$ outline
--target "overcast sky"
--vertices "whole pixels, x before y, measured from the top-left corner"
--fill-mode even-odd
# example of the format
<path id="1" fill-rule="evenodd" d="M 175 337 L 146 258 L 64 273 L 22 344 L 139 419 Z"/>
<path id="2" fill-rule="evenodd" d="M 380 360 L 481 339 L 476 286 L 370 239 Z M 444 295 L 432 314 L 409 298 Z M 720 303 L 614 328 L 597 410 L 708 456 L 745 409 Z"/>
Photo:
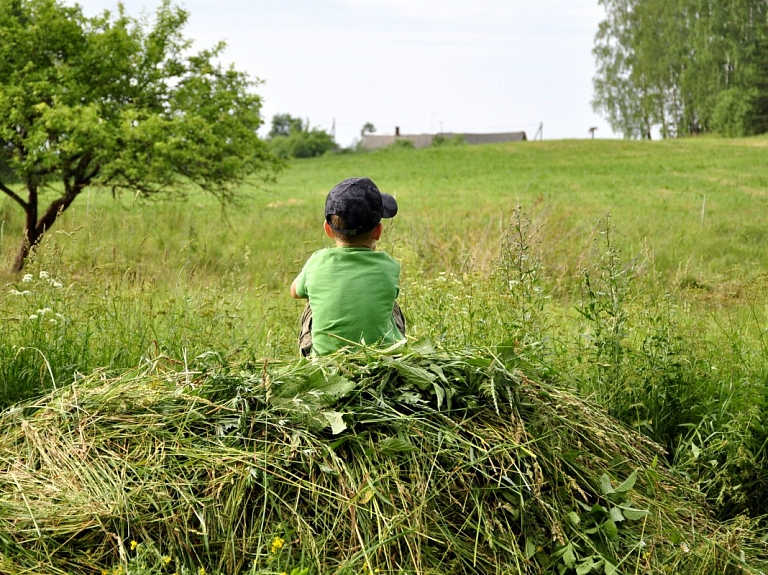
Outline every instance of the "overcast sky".
<path id="1" fill-rule="evenodd" d="M 598 127 L 597 137 L 614 137 L 607 123 L 592 111 L 593 39 L 605 11 L 593 0 L 188 0 L 178 3 L 191 13 L 185 36 L 195 40 L 194 48 L 203 49 L 223 40 L 228 44 L 223 60 L 265 82 L 256 90 L 263 98 L 263 112 L 267 126 L 275 113 L 286 113 L 309 120 L 311 125 L 335 132 L 337 143 L 349 147 L 367 121 L 373 123 L 379 134 L 391 134 L 398 125 L 402 133 L 525 131 L 531 139 L 543 123 L 543 139 L 588 138 L 590 126 Z M 122 0 L 128 14 L 153 13 L 160 0 Z M 117 0 L 79 0 L 87 16 L 117 7 Z"/>

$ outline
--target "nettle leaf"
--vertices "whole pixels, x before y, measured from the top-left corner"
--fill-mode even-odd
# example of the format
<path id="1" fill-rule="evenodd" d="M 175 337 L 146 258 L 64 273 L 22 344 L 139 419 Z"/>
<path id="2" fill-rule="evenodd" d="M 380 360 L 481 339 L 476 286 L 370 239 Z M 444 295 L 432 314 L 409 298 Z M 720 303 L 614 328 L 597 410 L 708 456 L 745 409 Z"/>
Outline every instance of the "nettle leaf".
<path id="1" fill-rule="evenodd" d="M 586 575 L 593 572 L 598 572 L 603 565 L 604 561 L 598 556 L 591 556 L 583 561 L 583 562 L 576 566 L 576 571 L 577 575 Z M 597 557 L 597 560 L 594 559 Z"/>
<path id="2" fill-rule="evenodd" d="M 318 407 L 332 404 L 355 389 L 356 385 L 353 381 L 334 373 L 327 373 L 320 369 L 315 369 L 308 373 L 295 373 L 287 374 L 275 383 L 274 392 L 276 398 L 292 399 L 299 399 L 312 406 Z"/>
<path id="3" fill-rule="evenodd" d="M 437 375 L 444 384 L 449 385 L 451 384 L 446 377 L 442 368 L 440 365 L 432 363 L 428 368 Z"/>
<path id="4" fill-rule="evenodd" d="M 597 503 L 591 507 L 590 512 L 594 515 L 601 514 L 603 515 L 607 513 L 607 510 L 601 505 Z"/>
<path id="5" fill-rule="evenodd" d="M 619 507 L 621 507 L 624 517 L 629 520 L 637 520 L 642 518 L 650 514 L 649 510 L 636 509 L 628 506 L 623 505 Z"/>
<path id="6" fill-rule="evenodd" d="M 613 520 L 609 519 L 600 525 L 600 530 L 607 536 L 609 540 L 614 541 L 618 540 L 618 528 L 616 524 Z"/>
<path id="7" fill-rule="evenodd" d="M 440 409 L 445 398 L 445 391 L 442 386 L 435 382 L 434 381 L 433 386 L 437 399 L 437 409 Z"/>
<path id="8" fill-rule="evenodd" d="M 427 370 L 418 366 L 407 364 L 409 363 L 392 361 L 391 364 L 394 367 L 407 383 L 423 390 L 429 390 L 436 378 L 435 374 L 431 373 Z"/>
<path id="9" fill-rule="evenodd" d="M 324 396 L 324 399 L 331 401 L 344 396 L 355 388 L 355 383 L 337 374 L 325 374 L 322 370 L 318 370 L 309 375 L 307 382 L 307 391 L 312 392 L 320 396 Z"/>
<path id="10" fill-rule="evenodd" d="M 623 522 L 625 518 L 621 510 L 617 507 L 611 507 L 610 510 L 610 519 L 617 523 Z"/>
<path id="11" fill-rule="evenodd" d="M 569 542 L 564 551 L 562 556 L 563 562 L 568 568 L 574 568 L 576 564 L 576 556 L 574 551 L 573 544 Z"/>
<path id="12" fill-rule="evenodd" d="M 698 459 L 700 455 L 701 451 L 699 448 L 695 443 L 691 443 L 691 448 L 693 456 L 694 459 Z"/>
<path id="13" fill-rule="evenodd" d="M 422 404 L 427 403 L 423 397 L 418 393 L 411 391 L 402 391 L 395 399 L 402 402 L 410 404 Z"/>
<path id="14" fill-rule="evenodd" d="M 390 456 L 397 453 L 402 453 L 415 451 L 417 448 L 411 443 L 405 439 L 400 437 L 388 437 L 381 441 L 379 445 L 379 451 Z"/>
<path id="15" fill-rule="evenodd" d="M 343 419 L 343 413 L 334 411 L 328 412 L 322 412 L 323 417 L 327 420 L 328 423 L 331 428 L 333 434 L 336 435 L 342 432 L 347 429 L 347 426 Z"/>
<path id="16" fill-rule="evenodd" d="M 600 478 L 600 487 L 603 494 L 606 495 L 613 493 L 614 490 L 609 476 L 604 473 Z"/>
<path id="17" fill-rule="evenodd" d="M 525 559 L 531 559 L 535 555 L 536 551 L 536 546 L 534 542 L 529 537 L 526 541 L 525 550 Z"/>

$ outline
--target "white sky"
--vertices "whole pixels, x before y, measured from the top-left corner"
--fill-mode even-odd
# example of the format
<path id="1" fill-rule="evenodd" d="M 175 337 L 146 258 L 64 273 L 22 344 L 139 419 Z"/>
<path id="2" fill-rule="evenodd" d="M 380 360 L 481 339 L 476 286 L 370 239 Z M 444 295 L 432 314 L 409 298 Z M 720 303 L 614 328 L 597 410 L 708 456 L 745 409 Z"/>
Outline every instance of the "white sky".
<path id="1" fill-rule="evenodd" d="M 184 35 L 195 40 L 194 48 L 204 49 L 223 39 L 228 44 L 222 60 L 264 81 L 257 91 L 263 98 L 263 113 L 267 127 L 275 113 L 286 113 L 309 120 L 312 126 L 335 132 L 338 144 L 349 147 L 367 121 L 373 123 L 379 134 L 392 134 L 397 125 L 403 134 L 445 131 L 481 133 L 524 130 L 531 139 L 542 122 L 544 139 L 589 138 L 589 127 L 597 126 L 597 137 L 614 137 L 607 123 L 592 111 L 593 39 L 605 11 L 593 0 L 188 0 L 178 3 L 191 13 Z M 160 0 L 122 0 L 128 14 L 153 13 Z M 87 16 L 117 7 L 117 0 L 78 0 Z"/>

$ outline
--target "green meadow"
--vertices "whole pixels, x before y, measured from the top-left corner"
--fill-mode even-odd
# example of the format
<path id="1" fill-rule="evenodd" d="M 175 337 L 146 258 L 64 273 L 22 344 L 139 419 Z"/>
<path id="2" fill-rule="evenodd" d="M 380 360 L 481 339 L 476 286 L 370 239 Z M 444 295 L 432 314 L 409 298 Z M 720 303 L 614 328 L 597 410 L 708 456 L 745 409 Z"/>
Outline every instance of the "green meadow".
<path id="1" fill-rule="evenodd" d="M 403 526 L 384 512 L 343 521 L 332 494 L 346 490 L 321 473 L 310 486 L 293 473 L 282 491 L 259 472 L 251 478 L 281 502 L 294 499 L 293 514 L 244 518 L 216 532 L 221 541 L 236 540 L 242 553 L 197 532 L 184 517 L 103 528 L 156 551 L 140 555 L 90 536 L 81 542 L 91 553 L 84 562 L 72 550 L 60 564 L 50 558 L 94 526 L 85 519 L 57 530 L 36 524 L 30 505 L 0 503 L 0 530 L 31 514 L 27 542 L 45 535 L 58 542 L 26 554 L 25 540 L 0 539 L 4 571 L 25 572 L 47 556 L 52 574 L 125 565 L 140 573 L 165 573 L 164 554 L 189 572 L 200 565 L 222 573 L 290 572 L 289 566 L 320 572 L 373 573 L 371 556 L 388 572 L 489 572 L 616 573 L 758 573 L 768 565 L 763 516 L 768 512 L 768 176 L 768 137 L 738 139 L 698 138 L 653 142 L 602 140 L 527 142 L 481 146 L 447 145 L 418 150 L 398 148 L 293 161 L 274 183 L 243 186 L 238 204 L 224 206 L 194 190 L 181 202 L 148 202 L 98 189 L 86 190 L 48 234 L 20 276 L 4 272 L 0 311 L 0 403 L 4 408 L 2 461 L 35 442 L 20 420 L 37 412 L 58 431 L 81 400 L 98 413 L 114 413 L 114 436 L 98 438 L 106 459 L 67 485 L 114 483 L 125 439 L 162 412 L 182 430 L 199 405 L 245 405 L 265 429 L 289 418 L 287 404 L 277 403 L 277 415 L 257 411 L 275 398 L 305 397 L 309 414 L 320 408 L 303 395 L 313 381 L 370 425 L 374 404 L 392 410 L 390 436 L 373 439 L 379 428 L 333 444 L 358 458 L 307 465 L 312 474 L 342 464 L 342 485 L 389 473 L 391 492 L 371 484 L 365 503 L 407 508 L 409 486 L 390 457 L 429 457 L 446 498 L 437 507 L 487 505 L 488 517 L 436 519 L 420 508 L 418 521 Z M 379 351 L 358 351 L 346 366 L 322 364 L 324 379 L 297 357 L 296 340 L 301 303 L 290 299 L 288 287 L 310 253 L 331 244 L 322 231 L 324 197 L 335 183 L 350 176 L 366 176 L 397 198 L 401 212 L 386 224 L 380 246 L 404 264 L 399 298 L 408 322 L 408 346 L 392 352 L 406 357 L 401 366 Z M 450 398 L 473 397 L 460 407 L 470 421 L 478 402 L 495 405 L 488 431 L 458 438 L 449 462 L 438 415 L 405 413 L 401 405 L 354 395 L 335 378 L 342 377 L 407 397 L 442 407 Z M 246 493 L 252 483 L 237 483 L 239 459 L 206 462 L 198 444 L 179 435 L 151 440 L 184 452 L 173 466 L 146 445 L 133 464 L 151 461 L 174 477 L 206 476 L 218 493 Z M 488 469 L 469 466 L 480 441 L 490 452 L 517 440 L 487 465 L 515 466 L 524 444 L 532 463 L 519 464 L 520 477 L 531 477 L 534 512 L 508 499 L 490 505 L 483 495 L 500 488 Z M 20 240 L 23 213 L 8 199 L 0 199 L 0 265 L 9 270 Z M 271 458 L 323 448 L 326 443 L 298 432 L 281 434 Z M 336 535 L 321 541 L 292 516 L 321 518 Z M 591 504 L 572 507 L 556 488 L 572 482 Z M 482 544 L 462 539 L 466 530 L 487 535 L 494 553 L 483 557 Z M 137 515 L 167 512 L 162 500 L 147 499 Z M 305 501 L 306 490 L 319 489 L 329 501 Z M 162 391 L 167 385 L 183 394 L 173 406 Z M 410 473 L 425 485 L 432 479 L 415 466 Z M 205 415 L 227 428 L 220 408 Z M 510 523 L 503 528 L 487 518 L 495 514 Z M 89 399 L 72 400 L 80 384 Z M 695 516 L 702 535 L 687 531 Z M 442 535 L 425 535 L 436 520 Z M 277 564 L 283 544 L 294 549 Z M 588 460 L 567 458 L 583 448 Z M 62 450 L 77 449 L 56 435 Z M 454 542 L 438 553 L 436 540 Z M 248 386 L 259 380 L 264 397 Z M 154 415 L 130 420 L 131 411 Z M 111 396 L 124 407 L 106 407 Z M 696 509 L 684 521 L 680 509 Z M 451 489 L 467 485 L 467 496 Z"/>

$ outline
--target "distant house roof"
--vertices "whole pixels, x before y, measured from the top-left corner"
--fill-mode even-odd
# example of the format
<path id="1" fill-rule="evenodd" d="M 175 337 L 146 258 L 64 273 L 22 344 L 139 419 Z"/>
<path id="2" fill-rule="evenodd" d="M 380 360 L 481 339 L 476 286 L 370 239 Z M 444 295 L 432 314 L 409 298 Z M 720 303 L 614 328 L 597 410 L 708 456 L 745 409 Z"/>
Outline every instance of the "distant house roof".
<path id="1" fill-rule="evenodd" d="M 408 140 L 413 142 L 416 148 L 422 148 L 431 146 L 435 136 L 439 136 L 447 138 L 452 138 L 458 136 L 462 137 L 467 144 L 476 144 L 510 142 L 523 141 L 527 140 L 526 134 L 523 130 L 522 132 L 487 133 L 488 134 L 454 133 L 450 132 L 435 134 L 397 135 L 377 135 L 367 134 L 363 135 L 361 142 L 361 147 L 370 150 L 386 147 L 393 144 L 397 140 Z"/>
<path id="2" fill-rule="evenodd" d="M 362 137 L 361 144 L 363 148 L 371 150 L 386 147 L 393 144 L 397 140 L 408 140 L 413 142 L 416 148 L 421 148 L 431 146 L 434 135 L 430 134 L 406 135 L 375 135 L 367 134 Z"/>

